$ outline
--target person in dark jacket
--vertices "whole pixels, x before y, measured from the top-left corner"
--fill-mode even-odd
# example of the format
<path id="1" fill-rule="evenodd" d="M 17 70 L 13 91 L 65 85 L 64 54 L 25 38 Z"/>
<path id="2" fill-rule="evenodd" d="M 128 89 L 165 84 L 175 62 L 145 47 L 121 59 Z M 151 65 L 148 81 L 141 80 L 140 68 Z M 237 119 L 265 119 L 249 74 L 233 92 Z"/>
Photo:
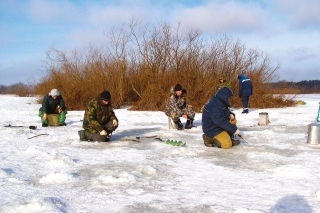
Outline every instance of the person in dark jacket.
<path id="1" fill-rule="evenodd" d="M 249 98 L 252 94 L 253 90 L 253 86 L 251 80 L 245 76 L 244 75 L 240 75 L 238 76 L 239 82 L 239 97 L 241 98 L 243 107 L 243 112 L 241 113 L 248 113 L 248 106 Z"/>
<path id="2" fill-rule="evenodd" d="M 170 96 L 167 101 L 165 110 L 165 114 L 172 119 L 175 124 L 176 125 L 178 130 L 182 130 L 183 126 L 182 121 L 181 123 L 180 117 L 187 119 L 186 126 L 185 124 L 185 129 L 191 129 L 193 126 L 193 121 L 195 116 L 195 112 L 192 107 L 192 105 L 188 104 L 185 97 L 186 93 L 186 90 L 182 88 L 181 84 L 176 84 L 175 86 L 171 88 L 171 92 Z"/>
<path id="3" fill-rule="evenodd" d="M 58 125 L 60 126 L 64 126 L 66 125 L 65 121 L 67 112 L 63 98 L 57 89 L 52 89 L 44 98 L 42 102 L 42 106 L 39 110 L 39 114 L 38 115 L 41 119 L 42 123 L 42 127 L 48 127 L 48 123 L 49 123 L 47 116 L 49 114 L 59 114 Z"/>
<path id="4" fill-rule="evenodd" d="M 118 126 L 118 120 L 113 110 L 111 102 L 111 96 L 110 92 L 106 90 L 101 93 L 95 98 L 91 100 L 88 104 L 87 108 L 86 108 L 83 120 L 83 126 L 84 130 L 77 131 L 79 135 L 81 141 L 92 141 L 105 142 L 109 142 L 112 132 L 116 130 Z"/>
<path id="5" fill-rule="evenodd" d="M 233 140 L 232 137 L 235 134 L 239 136 L 240 132 L 236 125 L 235 114 L 229 110 L 229 98 L 234 95 L 229 87 L 224 86 L 219 89 L 215 94 L 205 105 L 203 109 L 202 116 L 202 128 L 204 133 L 203 138 L 205 146 L 212 147 L 217 147 L 227 149 L 231 147 L 240 143 L 238 140 Z"/>

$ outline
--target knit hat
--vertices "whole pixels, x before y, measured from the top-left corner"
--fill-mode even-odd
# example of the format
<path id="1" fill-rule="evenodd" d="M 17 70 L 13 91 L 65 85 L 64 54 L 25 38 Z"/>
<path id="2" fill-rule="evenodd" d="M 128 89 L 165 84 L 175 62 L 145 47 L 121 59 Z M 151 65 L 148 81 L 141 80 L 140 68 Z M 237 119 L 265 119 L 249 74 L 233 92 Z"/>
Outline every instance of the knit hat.
<path id="1" fill-rule="evenodd" d="M 58 90 L 56 89 L 52 89 L 49 93 L 50 96 L 59 96 L 60 94 Z"/>
<path id="2" fill-rule="evenodd" d="M 105 91 L 100 94 L 100 98 L 101 100 L 105 100 L 110 101 L 111 100 L 111 96 L 110 92 L 106 90 L 107 91 Z"/>
<path id="3" fill-rule="evenodd" d="M 175 91 L 179 91 L 184 89 L 182 87 L 179 83 L 175 85 L 174 90 Z"/>

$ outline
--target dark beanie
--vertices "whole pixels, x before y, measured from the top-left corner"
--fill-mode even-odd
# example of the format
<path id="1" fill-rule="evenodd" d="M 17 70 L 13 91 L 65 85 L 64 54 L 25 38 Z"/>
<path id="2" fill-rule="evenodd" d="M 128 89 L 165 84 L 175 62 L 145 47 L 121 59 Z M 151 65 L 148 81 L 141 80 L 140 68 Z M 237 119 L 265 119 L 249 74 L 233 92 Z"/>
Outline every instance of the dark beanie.
<path id="1" fill-rule="evenodd" d="M 102 92 L 100 95 L 100 99 L 103 100 L 109 100 L 107 101 L 111 100 L 111 96 L 110 92 L 106 90 L 107 91 Z"/>
<path id="2" fill-rule="evenodd" d="M 184 89 L 182 87 L 179 83 L 175 85 L 174 90 L 174 91 L 178 91 Z"/>

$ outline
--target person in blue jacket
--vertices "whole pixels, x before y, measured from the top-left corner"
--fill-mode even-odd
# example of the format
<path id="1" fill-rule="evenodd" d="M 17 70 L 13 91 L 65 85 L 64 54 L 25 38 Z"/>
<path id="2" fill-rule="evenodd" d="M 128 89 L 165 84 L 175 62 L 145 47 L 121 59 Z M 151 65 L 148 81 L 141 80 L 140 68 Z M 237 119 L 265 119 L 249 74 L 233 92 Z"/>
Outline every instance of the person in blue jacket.
<path id="1" fill-rule="evenodd" d="M 242 75 L 238 75 L 239 83 L 239 97 L 241 98 L 243 107 L 243 112 L 241 113 L 248 113 L 248 106 L 249 98 L 252 94 L 253 90 L 253 86 L 251 80 L 245 76 L 241 74 Z"/>
<path id="2" fill-rule="evenodd" d="M 223 149 L 227 149 L 240 143 L 238 140 L 233 140 L 232 137 L 235 134 L 239 136 L 240 132 L 236 125 L 235 114 L 229 110 L 229 98 L 234 95 L 232 91 L 229 87 L 225 86 L 219 89 L 215 94 L 205 105 L 203 109 L 202 116 L 202 128 L 204 133 L 203 138 L 205 146 L 210 147 L 218 147 Z"/>

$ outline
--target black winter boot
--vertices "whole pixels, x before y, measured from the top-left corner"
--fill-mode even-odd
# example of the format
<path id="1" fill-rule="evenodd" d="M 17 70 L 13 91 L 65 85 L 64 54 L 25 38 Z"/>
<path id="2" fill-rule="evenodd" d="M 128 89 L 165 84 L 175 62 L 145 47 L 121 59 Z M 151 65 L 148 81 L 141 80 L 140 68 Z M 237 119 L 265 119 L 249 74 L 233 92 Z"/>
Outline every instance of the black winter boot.
<path id="1" fill-rule="evenodd" d="M 240 141 L 239 140 L 231 139 L 232 143 L 232 146 L 236 146 L 240 144 Z"/>
<path id="2" fill-rule="evenodd" d="M 183 125 L 180 120 L 179 118 L 178 120 L 173 122 L 176 124 L 177 130 L 182 130 L 183 129 Z"/>
<path id="3" fill-rule="evenodd" d="M 84 130 L 80 130 L 79 132 L 78 130 L 78 134 L 80 138 L 80 141 L 87 141 L 87 139 L 85 135 L 85 131 Z"/>
<path id="4" fill-rule="evenodd" d="M 207 135 L 203 134 L 203 137 L 202 135 L 204 142 L 205 146 L 210 147 L 216 147 L 221 148 L 221 143 L 217 140 L 213 138 L 208 137 Z"/>
<path id="5" fill-rule="evenodd" d="M 191 129 L 193 126 L 193 119 L 189 119 L 188 117 L 186 124 L 185 129 Z"/>
<path id="6" fill-rule="evenodd" d="M 213 140 L 204 134 L 202 136 L 205 146 L 210 147 L 215 147 L 215 143 L 214 145 Z"/>
<path id="7" fill-rule="evenodd" d="M 108 130 L 107 129 L 107 134 L 105 140 L 105 142 L 110 142 L 111 137 L 112 135 L 112 131 Z"/>
<path id="8" fill-rule="evenodd" d="M 248 114 L 249 113 L 248 109 L 244 109 L 242 113 L 243 114 Z"/>

